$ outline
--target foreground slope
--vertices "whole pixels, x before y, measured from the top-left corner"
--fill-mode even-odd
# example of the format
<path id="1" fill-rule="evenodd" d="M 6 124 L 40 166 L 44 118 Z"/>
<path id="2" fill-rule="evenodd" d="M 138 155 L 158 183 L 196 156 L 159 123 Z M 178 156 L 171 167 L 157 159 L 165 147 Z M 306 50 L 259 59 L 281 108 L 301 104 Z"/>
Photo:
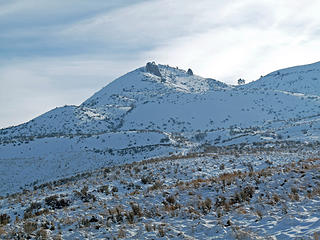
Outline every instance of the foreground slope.
<path id="1" fill-rule="evenodd" d="M 184 156 L 174 156 L 142 161 L 138 163 L 119 165 L 45 184 L 30 191 L 0 199 L 0 239 L 149 239 L 317 239 L 320 235 L 320 180 L 319 176 L 320 164 L 318 153 L 306 145 L 298 145 L 287 148 L 243 151 L 240 155 L 236 148 L 220 148 L 219 153 L 191 154 Z"/>
<path id="2" fill-rule="evenodd" d="M 319 91 L 320 67 L 318 63 L 276 71 L 252 83 L 240 86 L 230 86 L 213 79 L 203 78 L 181 69 L 150 63 L 145 67 L 139 68 L 117 79 L 99 91 L 79 106 L 66 106 L 54 109 L 22 125 L 0 130 L 0 180 L 4 183 L 0 188 L 0 195 L 17 191 L 21 188 L 99 168 L 104 166 L 142 160 L 151 157 L 205 150 L 211 146 L 223 146 L 237 144 L 254 144 L 268 141 L 271 147 L 275 141 L 288 141 L 311 142 L 318 141 L 320 134 L 320 110 Z"/>

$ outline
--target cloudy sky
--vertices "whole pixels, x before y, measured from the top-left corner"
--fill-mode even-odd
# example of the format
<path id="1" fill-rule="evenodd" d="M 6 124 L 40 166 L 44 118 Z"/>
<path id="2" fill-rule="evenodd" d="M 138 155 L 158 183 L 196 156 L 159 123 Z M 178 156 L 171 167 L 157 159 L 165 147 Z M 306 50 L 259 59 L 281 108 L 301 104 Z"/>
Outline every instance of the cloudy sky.
<path id="1" fill-rule="evenodd" d="M 18 124 L 29 120 L 55 107 L 67 104 L 79 104 L 111 81 L 127 72 L 143 65 L 150 60 L 186 69 L 190 67 L 197 74 L 206 77 L 211 77 L 227 83 L 235 84 L 240 77 L 250 81 L 277 69 L 319 61 L 320 16 L 318 12 L 320 8 L 320 1 L 316 0 L 240 0 L 122 0 L 53 0 L 0 0 L 0 128 Z"/>

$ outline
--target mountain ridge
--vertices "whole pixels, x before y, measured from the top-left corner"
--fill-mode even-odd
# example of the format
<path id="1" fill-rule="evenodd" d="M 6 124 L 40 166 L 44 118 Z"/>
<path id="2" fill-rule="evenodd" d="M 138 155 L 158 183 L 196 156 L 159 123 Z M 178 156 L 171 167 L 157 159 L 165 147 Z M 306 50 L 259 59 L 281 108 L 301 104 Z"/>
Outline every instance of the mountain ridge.
<path id="1" fill-rule="evenodd" d="M 225 146 L 239 144 L 251 146 L 256 143 L 269 142 L 270 146 L 279 141 L 318 142 L 320 134 L 320 101 L 319 97 L 320 63 L 317 63 L 276 71 L 254 82 L 238 86 L 231 86 L 210 78 L 203 78 L 188 71 L 154 63 L 150 63 L 153 69 L 159 69 L 156 75 L 145 67 L 141 67 L 118 78 L 103 88 L 78 106 L 66 106 L 54 109 L 24 124 L 0 130 L 0 163 L 2 171 L 0 177 L 5 184 L 0 187 L 0 194 L 18 190 L 21 187 L 37 182 L 69 176 L 108 165 L 137 161 L 153 157 L 158 157 L 204 150 L 207 146 Z M 31 177 L 29 172 L 34 173 Z"/>

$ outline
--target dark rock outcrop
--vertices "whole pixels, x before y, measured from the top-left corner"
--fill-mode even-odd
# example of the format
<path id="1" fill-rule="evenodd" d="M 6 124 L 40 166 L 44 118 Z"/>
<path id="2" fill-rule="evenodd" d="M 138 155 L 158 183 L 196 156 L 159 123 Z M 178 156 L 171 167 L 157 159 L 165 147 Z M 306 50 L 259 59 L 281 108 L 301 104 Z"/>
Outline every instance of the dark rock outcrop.
<path id="1" fill-rule="evenodd" d="M 192 76 L 193 75 L 193 71 L 189 68 L 187 72 L 188 75 Z"/>
<path id="2" fill-rule="evenodd" d="M 242 85 L 245 84 L 245 80 L 240 78 L 238 81 L 238 85 Z"/>
<path id="3" fill-rule="evenodd" d="M 158 67 L 155 63 L 156 62 L 148 62 L 146 65 L 146 71 L 159 77 L 162 77 Z"/>

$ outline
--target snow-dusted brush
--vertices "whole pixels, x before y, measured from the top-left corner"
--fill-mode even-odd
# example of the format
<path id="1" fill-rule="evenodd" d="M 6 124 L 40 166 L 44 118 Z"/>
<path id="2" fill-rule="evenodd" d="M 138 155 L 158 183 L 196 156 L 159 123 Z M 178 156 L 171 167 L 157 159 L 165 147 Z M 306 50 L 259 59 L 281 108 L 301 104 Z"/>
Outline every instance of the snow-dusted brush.
<path id="1" fill-rule="evenodd" d="M 306 148 L 306 152 L 299 152 L 297 146 L 285 149 L 271 150 L 252 149 L 239 153 L 236 148 L 221 148 L 219 153 L 211 152 L 157 158 L 105 168 L 36 186 L 30 190 L 4 197 L 0 200 L 1 212 L 0 233 L 2 239 L 27 238 L 58 239 L 211 239 L 289 239 L 293 238 L 312 239 L 320 235 L 320 160 L 316 151 Z"/>

